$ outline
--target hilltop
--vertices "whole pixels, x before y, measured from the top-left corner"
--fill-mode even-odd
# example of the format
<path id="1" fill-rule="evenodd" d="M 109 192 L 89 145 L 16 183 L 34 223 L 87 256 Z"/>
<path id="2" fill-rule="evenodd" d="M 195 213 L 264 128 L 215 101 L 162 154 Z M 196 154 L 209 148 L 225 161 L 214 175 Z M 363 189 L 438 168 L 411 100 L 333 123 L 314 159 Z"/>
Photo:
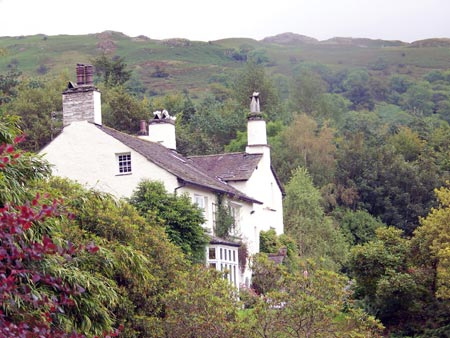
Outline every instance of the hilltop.
<path id="1" fill-rule="evenodd" d="M 372 71 L 381 71 L 371 66 L 379 61 L 384 65 L 380 76 L 396 73 L 407 74 L 413 77 L 420 76 L 434 69 L 450 69 L 450 39 L 430 39 L 408 43 L 400 41 L 377 40 L 362 38 L 337 37 L 322 41 L 307 36 L 291 33 L 285 33 L 263 39 L 259 41 L 245 38 L 233 38 L 206 42 L 192 41 L 182 38 L 163 40 L 157 40 L 144 36 L 130 37 L 120 32 L 106 31 L 101 33 L 84 35 L 63 35 L 51 36 L 41 35 L 10 37 L 0 37 L 0 72 L 5 72 L 8 68 L 17 67 L 25 74 L 31 76 L 67 72 L 72 73 L 74 64 L 78 62 L 88 62 L 102 53 L 112 56 L 117 55 L 123 57 L 133 71 L 132 81 L 146 90 L 149 95 L 157 95 L 173 91 L 189 90 L 192 94 L 203 92 L 214 83 L 220 83 L 234 74 L 249 59 L 264 65 L 270 74 L 291 78 L 304 63 L 313 63 L 326 65 L 333 69 L 356 68 L 366 68 Z"/>

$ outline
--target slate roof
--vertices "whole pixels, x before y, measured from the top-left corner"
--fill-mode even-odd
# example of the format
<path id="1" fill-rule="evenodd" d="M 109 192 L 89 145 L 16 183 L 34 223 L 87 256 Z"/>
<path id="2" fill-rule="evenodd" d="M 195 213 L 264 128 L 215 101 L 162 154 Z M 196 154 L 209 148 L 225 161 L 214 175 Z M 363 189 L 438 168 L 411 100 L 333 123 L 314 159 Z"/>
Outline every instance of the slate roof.
<path id="1" fill-rule="evenodd" d="M 256 168 L 263 154 L 251 154 L 243 152 L 238 153 L 232 153 L 212 155 L 204 155 L 187 157 L 190 159 L 198 166 L 211 175 L 219 178 L 224 181 L 245 181 L 249 179 Z M 271 170 L 280 189 L 284 197 L 285 194 L 284 189 L 272 166 Z"/>
<path id="2" fill-rule="evenodd" d="M 178 178 L 180 182 L 185 184 L 209 189 L 219 193 L 224 193 L 231 197 L 254 203 L 262 204 L 261 202 L 250 197 L 218 178 L 210 174 L 201 168 L 192 161 L 173 150 L 168 149 L 162 145 L 120 132 L 109 127 L 96 125 L 96 127 L 124 144 L 140 154 L 150 161 L 171 173 Z"/>
<path id="3" fill-rule="evenodd" d="M 249 179 L 256 168 L 263 154 L 233 153 L 229 153 L 227 154 L 210 155 L 200 156 L 193 156 L 189 157 L 194 163 L 210 174 L 225 181 L 244 181 Z"/>

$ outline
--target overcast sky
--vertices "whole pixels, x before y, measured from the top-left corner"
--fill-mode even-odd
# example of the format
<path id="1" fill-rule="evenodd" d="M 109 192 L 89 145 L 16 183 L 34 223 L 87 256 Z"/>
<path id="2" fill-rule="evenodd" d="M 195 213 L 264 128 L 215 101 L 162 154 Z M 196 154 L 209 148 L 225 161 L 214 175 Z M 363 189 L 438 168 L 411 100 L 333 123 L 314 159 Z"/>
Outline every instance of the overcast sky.
<path id="1" fill-rule="evenodd" d="M 450 0 L 258 0 L 129 0 L 124 1 L 110 0 L 0 0 L 0 36 L 30 35 L 40 33 L 49 35 L 98 33 L 107 30 L 119 31 L 131 36 L 144 35 L 156 39 L 161 39 L 178 37 L 205 41 L 231 37 L 246 37 L 259 39 L 285 32 L 292 32 L 309 36 L 322 40 L 337 36 L 365 37 L 395 40 L 412 41 L 435 37 L 450 37 Z"/>

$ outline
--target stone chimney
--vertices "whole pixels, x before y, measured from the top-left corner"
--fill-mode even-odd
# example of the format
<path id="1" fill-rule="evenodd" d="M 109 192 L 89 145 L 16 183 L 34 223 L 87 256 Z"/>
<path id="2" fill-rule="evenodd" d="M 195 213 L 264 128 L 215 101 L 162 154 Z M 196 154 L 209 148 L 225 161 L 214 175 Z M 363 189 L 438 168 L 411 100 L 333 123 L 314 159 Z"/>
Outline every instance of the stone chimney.
<path id="1" fill-rule="evenodd" d="M 167 148 L 171 149 L 176 150 L 175 117 L 170 116 L 167 110 L 153 112 L 154 118 L 149 121 L 148 130 L 146 131 L 145 121 L 141 121 L 140 126 L 139 138 L 162 144 Z"/>
<path id="2" fill-rule="evenodd" d="M 102 124 L 101 107 L 101 94 L 93 84 L 93 74 L 94 70 L 93 65 L 77 64 L 76 72 L 77 78 L 77 83 L 69 82 L 67 89 L 63 93 L 63 125 L 66 126 L 73 122 L 88 121 L 101 125 Z"/>

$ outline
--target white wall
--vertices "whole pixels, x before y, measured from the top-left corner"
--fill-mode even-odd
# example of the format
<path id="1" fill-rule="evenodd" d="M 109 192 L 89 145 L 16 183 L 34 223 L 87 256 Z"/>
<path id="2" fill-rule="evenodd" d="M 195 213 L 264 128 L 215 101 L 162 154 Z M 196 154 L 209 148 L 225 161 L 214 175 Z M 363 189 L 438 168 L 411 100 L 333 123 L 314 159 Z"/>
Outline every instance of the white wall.
<path id="1" fill-rule="evenodd" d="M 161 144 L 167 148 L 176 150 L 176 141 L 175 126 L 173 121 L 167 122 L 155 122 L 155 120 L 151 120 L 148 126 L 148 135 L 144 136 L 140 136 L 140 138 L 149 140 L 150 141 Z M 163 120 L 157 120 L 160 121 L 165 121 Z"/>
<path id="2" fill-rule="evenodd" d="M 163 182 L 170 193 L 179 185 L 175 176 L 149 161 L 141 155 L 100 130 L 94 124 L 83 121 L 72 123 L 63 129 L 62 133 L 47 146 L 41 152 L 48 161 L 54 165 L 52 169 L 54 175 L 70 178 L 88 186 L 114 195 L 118 197 L 129 197 L 142 179 L 149 179 Z M 132 173 L 120 175 L 116 154 L 131 152 Z"/>
<path id="3" fill-rule="evenodd" d="M 259 146 L 257 147 L 247 147 L 247 152 L 256 153 L 262 153 L 263 156 L 257 166 L 249 180 L 241 182 L 230 182 L 231 185 L 250 196 L 262 202 L 262 205 L 258 204 L 253 204 L 253 212 L 248 218 L 248 228 L 244 235 L 254 239 L 254 242 L 249 253 L 253 254 L 259 251 L 259 232 L 268 230 L 273 227 L 278 235 L 284 233 L 283 221 L 282 198 L 282 193 L 271 170 L 270 163 L 270 148 L 267 146 Z"/>

